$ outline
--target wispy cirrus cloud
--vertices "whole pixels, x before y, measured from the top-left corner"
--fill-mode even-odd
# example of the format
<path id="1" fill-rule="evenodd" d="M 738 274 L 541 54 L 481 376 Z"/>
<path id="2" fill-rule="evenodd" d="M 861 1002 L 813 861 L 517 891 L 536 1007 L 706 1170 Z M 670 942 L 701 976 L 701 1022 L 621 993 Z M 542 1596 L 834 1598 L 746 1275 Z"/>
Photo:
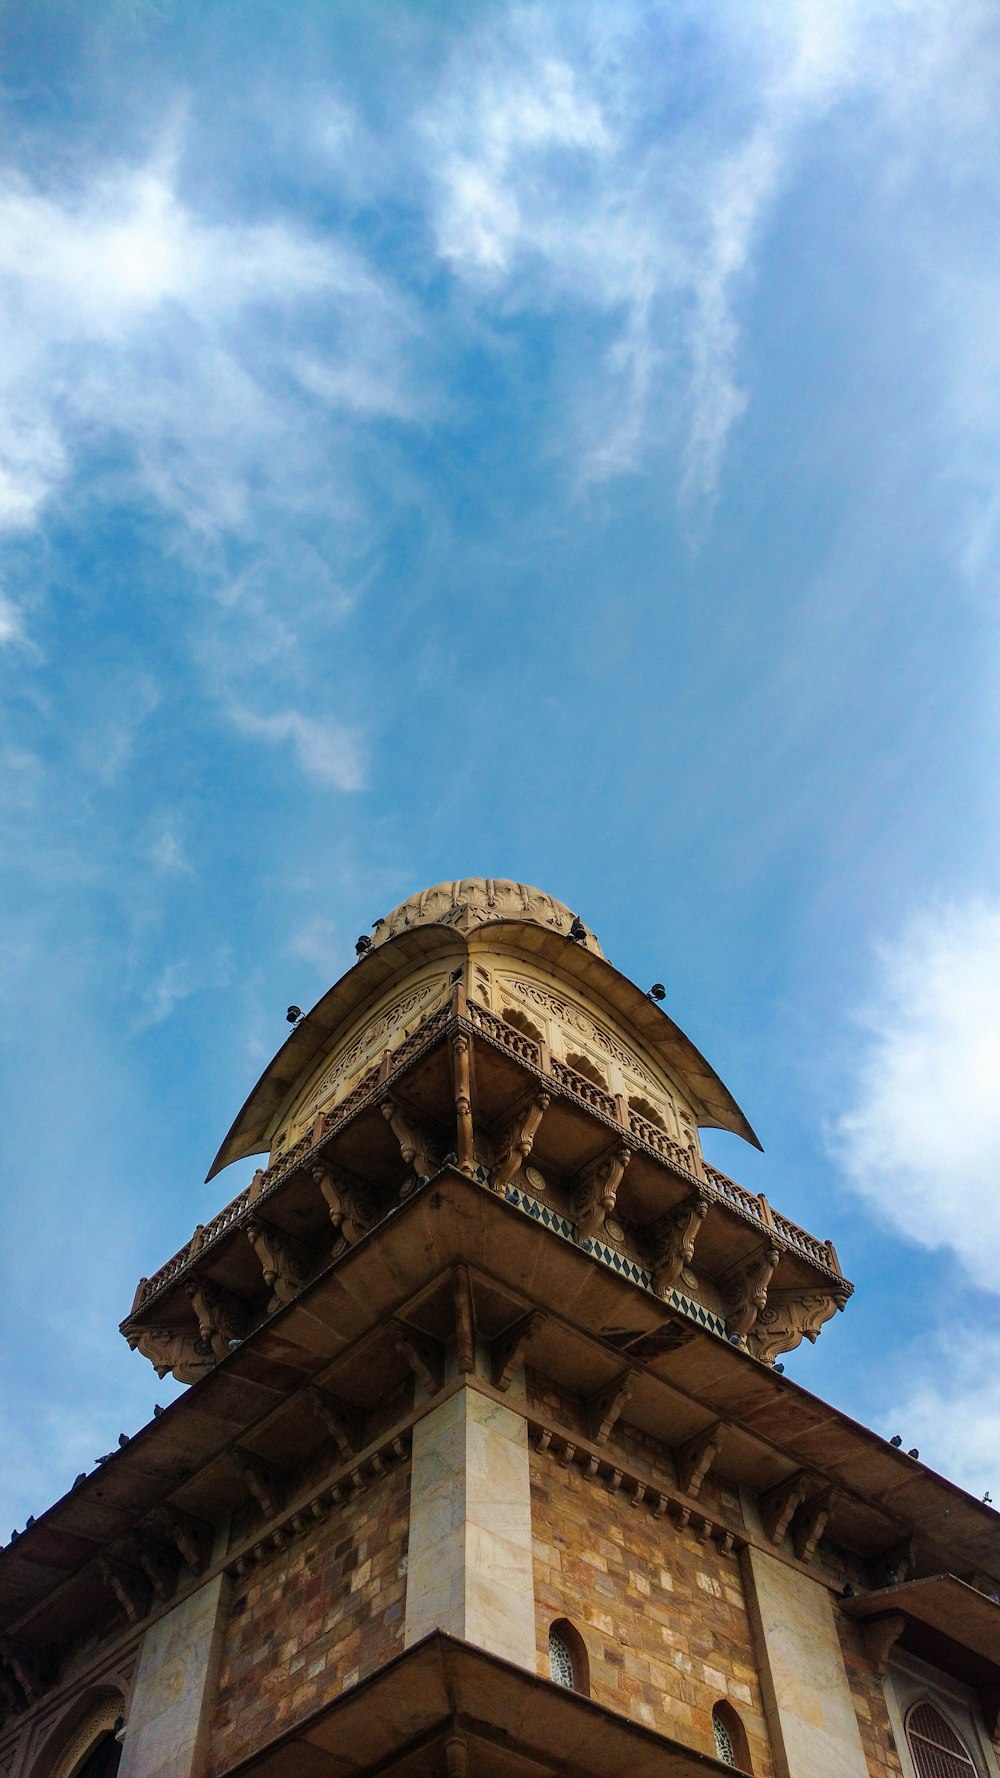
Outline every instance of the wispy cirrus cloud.
<path id="1" fill-rule="evenodd" d="M 331 718 L 325 719 L 308 716 L 294 709 L 265 715 L 234 705 L 232 715 L 235 725 L 248 735 L 259 737 L 274 744 L 289 743 L 303 771 L 319 782 L 346 791 L 360 790 L 365 783 L 360 741 L 352 730 Z"/>

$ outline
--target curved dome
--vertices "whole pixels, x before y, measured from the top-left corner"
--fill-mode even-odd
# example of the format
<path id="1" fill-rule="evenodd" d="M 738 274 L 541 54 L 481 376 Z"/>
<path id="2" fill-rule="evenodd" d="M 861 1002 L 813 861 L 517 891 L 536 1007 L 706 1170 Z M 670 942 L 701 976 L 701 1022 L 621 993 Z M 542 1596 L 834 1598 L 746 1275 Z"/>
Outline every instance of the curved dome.
<path id="1" fill-rule="evenodd" d="M 373 946 L 383 943 L 415 925 L 438 924 L 465 933 L 488 923 L 521 920 L 570 936 L 573 924 L 578 918 L 569 907 L 539 889 L 506 879 L 465 879 L 441 883 L 410 897 L 377 923 L 373 931 Z M 587 928 L 580 942 L 597 955 L 604 956 L 595 936 Z"/>

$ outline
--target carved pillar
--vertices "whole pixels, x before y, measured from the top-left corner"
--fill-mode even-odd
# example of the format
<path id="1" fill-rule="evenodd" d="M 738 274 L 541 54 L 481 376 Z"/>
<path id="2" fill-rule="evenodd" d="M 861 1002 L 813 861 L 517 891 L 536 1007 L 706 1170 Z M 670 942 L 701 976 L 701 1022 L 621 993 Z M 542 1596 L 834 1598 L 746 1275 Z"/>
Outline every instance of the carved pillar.
<path id="1" fill-rule="evenodd" d="M 456 1122 L 456 1149 L 459 1171 L 469 1176 L 473 1175 L 475 1166 L 474 1139 L 471 1098 L 471 1071 L 470 1040 L 465 1033 L 459 1032 L 452 1041 Z"/>

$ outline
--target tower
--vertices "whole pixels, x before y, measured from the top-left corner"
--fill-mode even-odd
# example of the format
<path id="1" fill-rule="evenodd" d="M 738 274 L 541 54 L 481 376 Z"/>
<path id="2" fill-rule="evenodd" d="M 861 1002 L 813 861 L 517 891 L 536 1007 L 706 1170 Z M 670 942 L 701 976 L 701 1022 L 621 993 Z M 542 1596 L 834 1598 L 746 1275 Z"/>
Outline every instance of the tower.
<path id="1" fill-rule="evenodd" d="M 237 1117 L 208 1176 L 246 1155 L 267 1157 L 250 1184 L 138 1289 L 121 1331 L 138 1354 L 192 1387 L 0 1552 L 0 1773 L 5 1778 L 375 1778 L 608 1778 L 623 1771 L 680 1778 L 739 1769 L 771 1778 L 993 1778 L 1000 1689 L 1000 1523 L 992 1511 L 782 1375 L 780 1355 L 814 1339 L 851 1297 L 836 1251 L 704 1161 L 698 1130 L 711 1125 L 757 1140 L 726 1086 L 659 1004 L 607 962 L 593 933 L 564 905 L 525 885 L 477 879 L 437 886 L 403 903 L 358 944 L 358 962 L 293 1029 Z"/>

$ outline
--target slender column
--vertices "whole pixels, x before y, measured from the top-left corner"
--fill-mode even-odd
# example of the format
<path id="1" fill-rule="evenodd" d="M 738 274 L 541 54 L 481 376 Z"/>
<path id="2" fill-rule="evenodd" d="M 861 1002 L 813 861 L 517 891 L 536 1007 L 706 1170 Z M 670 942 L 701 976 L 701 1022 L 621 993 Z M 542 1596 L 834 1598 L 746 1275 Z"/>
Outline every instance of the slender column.
<path id="1" fill-rule="evenodd" d="M 143 1639 L 134 1691 L 130 1705 L 119 1778 L 198 1778 L 203 1767 L 225 1625 L 230 1583 L 226 1575 L 218 1575 L 152 1625 Z"/>
<path id="2" fill-rule="evenodd" d="M 474 1142 L 471 1103 L 471 1074 L 468 1036 L 460 1034 L 453 1039 L 454 1073 L 454 1083 L 457 1127 L 456 1148 L 459 1170 L 470 1176 L 474 1170 Z"/>
<path id="3" fill-rule="evenodd" d="M 407 1648 L 438 1627 L 533 1671 L 536 1665 L 528 1439 L 523 1417 L 466 1386 L 428 1415 L 415 1427 L 411 1459 L 411 1510 L 405 1628 Z"/>
<path id="4" fill-rule="evenodd" d="M 868 1778 L 868 1770 L 829 1593 L 825 1586 L 761 1550 L 749 1545 L 740 1558 L 777 1778 Z"/>

